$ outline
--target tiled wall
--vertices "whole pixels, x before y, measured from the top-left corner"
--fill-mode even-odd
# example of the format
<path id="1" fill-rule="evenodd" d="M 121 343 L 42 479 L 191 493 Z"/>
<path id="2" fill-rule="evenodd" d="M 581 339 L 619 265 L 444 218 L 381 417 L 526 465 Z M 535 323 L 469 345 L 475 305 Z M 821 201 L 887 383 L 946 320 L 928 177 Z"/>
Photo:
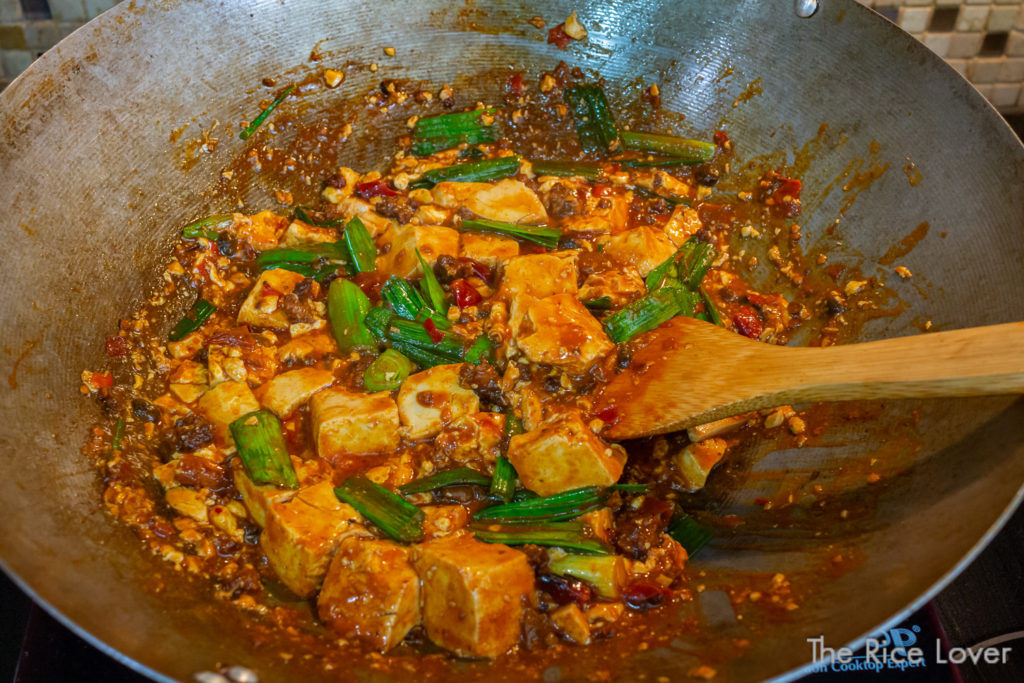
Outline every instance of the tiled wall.
<path id="1" fill-rule="evenodd" d="M 857 0 L 886 17 L 923 42 L 963 74 L 1003 113 L 1024 113 L 1024 0 Z M 0 90 L 29 65 L 39 55 L 82 24 L 116 4 L 117 0 L 0 0 Z"/>
<path id="2" fill-rule="evenodd" d="M 87 21 L 117 4 L 117 0 L 0 0 L 0 90 L 4 87 L 37 57 Z"/>
<path id="3" fill-rule="evenodd" d="M 982 94 L 1003 113 L 1017 113 L 1024 110 L 1024 2 L 1017 0 L 857 0 L 883 15 L 920 40 L 969 79 Z"/>

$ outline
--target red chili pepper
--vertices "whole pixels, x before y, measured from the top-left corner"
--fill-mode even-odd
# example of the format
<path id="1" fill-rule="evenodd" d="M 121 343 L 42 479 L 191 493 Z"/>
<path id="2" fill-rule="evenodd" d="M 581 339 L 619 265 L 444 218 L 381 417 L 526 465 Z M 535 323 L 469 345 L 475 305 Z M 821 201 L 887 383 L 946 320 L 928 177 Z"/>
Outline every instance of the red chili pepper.
<path id="1" fill-rule="evenodd" d="M 640 580 L 628 586 L 623 593 L 623 602 L 632 609 L 640 611 L 645 611 L 658 606 L 662 603 L 669 592 L 661 586 L 651 582 Z"/>
<path id="2" fill-rule="evenodd" d="M 444 337 L 443 333 L 437 328 L 433 320 L 428 318 L 424 321 L 423 325 L 434 344 L 440 343 Z"/>
<path id="3" fill-rule="evenodd" d="M 613 406 L 609 406 L 598 411 L 594 416 L 607 424 L 614 422 L 618 417 L 618 410 Z"/>
<path id="4" fill-rule="evenodd" d="M 472 259 L 464 258 L 465 261 L 468 262 L 474 273 L 482 280 L 489 283 L 492 273 L 490 267 L 485 264 Z"/>
<path id="5" fill-rule="evenodd" d="M 394 190 L 383 180 L 377 180 L 356 185 L 355 191 L 362 199 L 369 199 L 373 197 L 384 196 L 397 196 L 399 193 Z"/>
<path id="6" fill-rule="evenodd" d="M 726 132 L 722 130 L 714 132 L 713 140 L 716 145 L 720 147 L 723 147 L 729 142 L 729 138 Z"/>
<path id="7" fill-rule="evenodd" d="M 525 90 L 522 73 L 516 72 L 508 80 L 508 89 L 511 95 L 520 96 L 524 94 Z"/>
<path id="8" fill-rule="evenodd" d="M 774 304 L 778 300 L 774 297 L 766 296 L 754 291 L 748 291 L 745 295 L 746 299 L 756 306 L 761 306 L 769 304 Z"/>
<path id="9" fill-rule="evenodd" d="M 799 179 L 780 178 L 780 184 L 777 189 L 773 192 L 773 198 L 776 202 L 781 203 L 785 201 L 790 201 L 799 199 L 800 193 L 802 189 L 802 183 Z"/>
<path id="10" fill-rule="evenodd" d="M 112 387 L 114 383 L 113 375 L 109 372 L 94 373 L 91 373 L 90 381 L 92 385 L 98 388 Z"/>
<path id="11" fill-rule="evenodd" d="M 385 281 L 385 278 L 381 272 L 377 271 L 365 272 L 356 274 L 352 279 L 353 281 L 371 301 L 377 301 L 381 300 L 380 291 Z"/>
<path id="12" fill-rule="evenodd" d="M 576 579 L 546 573 L 540 575 L 537 582 L 540 588 L 550 595 L 556 604 L 563 605 L 574 603 L 581 607 L 585 606 L 592 599 L 592 592 L 590 586 Z"/>
<path id="13" fill-rule="evenodd" d="M 456 279 L 449 285 L 456 304 L 460 309 L 477 304 L 482 300 L 482 296 L 469 282 L 464 279 Z"/>
<path id="14" fill-rule="evenodd" d="M 760 319 L 752 308 L 748 306 L 742 306 L 732 319 L 733 324 L 737 331 L 744 336 L 753 339 L 758 339 L 763 330 L 763 325 Z"/>
<path id="15" fill-rule="evenodd" d="M 564 30 L 565 23 L 563 23 L 549 29 L 547 43 L 556 45 L 559 49 L 564 49 L 573 40 Z"/>
<path id="16" fill-rule="evenodd" d="M 603 184 L 595 184 L 592 188 L 592 193 L 594 196 L 601 197 L 607 196 L 612 193 L 612 189 L 610 186 Z"/>
<path id="17" fill-rule="evenodd" d="M 128 352 L 128 346 L 127 341 L 124 337 L 118 336 L 115 336 L 106 338 L 105 346 L 106 356 L 125 356 Z"/>

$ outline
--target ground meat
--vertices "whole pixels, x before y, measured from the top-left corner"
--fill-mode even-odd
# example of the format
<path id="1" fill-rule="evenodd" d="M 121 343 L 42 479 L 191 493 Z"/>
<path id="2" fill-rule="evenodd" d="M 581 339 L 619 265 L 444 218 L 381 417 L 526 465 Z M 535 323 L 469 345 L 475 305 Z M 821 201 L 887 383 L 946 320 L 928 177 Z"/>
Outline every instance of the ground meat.
<path id="1" fill-rule="evenodd" d="M 655 197 L 650 200 L 648 204 L 648 209 L 652 214 L 665 215 L 671 214 L 673 208 L 671 204 L 663 198 L 659 197 Z"/>
<path id="2" fill-rule="evenodd" d="M 485 361 L 477 365 L 465 363 L 460 370 L 459 381 L 462 386 L 475 392 L 484 403 L 507 408 L 506 402 L 501 390 L 501 379 L 495 368 Z"/>
<path id="3" fill-rule="evenodd" d="M 288 319 L 289 323 L 310 323 L 316 320 L 316 316 L 312 309 L 312 302 L 301 298 L 293 292 L 284 297 L 281 301 L 281 307 Z"/>
<path id="4" fill-rule="evenodd" d="M 143 399 L 134 398 L 131 403 L 133 415 L 139 419 L 149 422 L 158 422 L 161 416 L 160 409 Z"/>
<path id="5" fill-rule="evenodd" d="M 262 583 L 258 572 L 252 568 L 244 568 L 237 573 L 232 580 L 225 588 L 230 594 L 231 599 L 236 599 L 243 594 L 259 595 L 262 590 Z"/>
<path id="6" fill-rule="evenodd" d="M 169 441 L 176 451 L 189 453 L 212 443 L 214 438 L 214 426 L 204 418 L 196 413 L 191 413 L 175 421 L 174 427 L 169 434 Z"/>
<path id="7" fill-rule="evenodd" d="M 327 178 L 326 185 L 333 188 L 340 189 L 345 187 L 347 183 L 345 176 L 342 173 L 338 172 Z"/>
<path id="8" fill-rule="evenodd" d="M 376 212 L 385 217 L 394 219 L 403 224 L 409 223 L 415 213 L 416 207 L 414 203 L 406 197 L 402 196 L 384 196 L 374 207 Z"/>
<path id="9" fill-rule="evenodd" d="M 467 259 L 460 259 L 447 254 L 443 254 L 438 257 L 433 269 L 435 274 L 441 284 L 449 284 L 455 280 L 460 279 L 467 279 L 473 277 L 475 273 L 472 262 Z"/>
<path id="10" fill-rule="evenodd" d="M 705 163 L 698 166 L 694 169 L 693 174 L 694 179 L 701 185 L 712 187 L 717 183 L 721 176 L 721 171 L 715 166 L 709 163 Z"/>
<path id="11" fill-rule="evenodd" d="M 611 258 L 603 252 L 593 251 L 580 251 L 577 256 L 578 281 L 580 285 L 592 274 L 605 272 L 615 268 Z"/>
<path id="12" fill-rule="evenodd" d="M 649 551 L 659 544 L 661 535 L 671 519 L 674 509 L 671 503 L 652 497 L 646 497 L 638 509 L 634 509 L 631 504 L 627 504 L 616 514 L 613 538 L 615 546 L 621 554 L 641 561 L 646 559 Z"/>
<path id="13" fill-rule="evenodd" d="M 545 198 L 545 202 L 548 214 L 555 218 L 562 218 L 579 213 L 581 209 L 580 204 L 575 192 L 561 183 L 554 185 Z"/>
<path id="14" fill-rule="evenodd" d="M 175 476 L 176 481 L 183 485 L 198 488 L 205 488 L 215 492 L 227 491 L 232 485 L 231 479 L 225 469 L 221 466 L 204 458 L 186 453 L 178 460 Z"/>

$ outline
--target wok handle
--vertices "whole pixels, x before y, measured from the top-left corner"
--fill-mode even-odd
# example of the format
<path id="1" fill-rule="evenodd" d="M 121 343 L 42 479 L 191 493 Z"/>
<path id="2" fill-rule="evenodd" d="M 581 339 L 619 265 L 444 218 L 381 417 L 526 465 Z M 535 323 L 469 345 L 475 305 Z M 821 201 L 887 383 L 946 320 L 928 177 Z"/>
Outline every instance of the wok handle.
<path id="1" fill-rule="evenodd" d="M 776 370 L 785 371 L 777 376 L 781 390 L 777 396 L 789 402 L 832 400 L 955 396 L 1024 393 L 1024 321 L 1004 324 L 925 334 L 879 341 L 821 348 L 794 348 L 777 357 Z"/>

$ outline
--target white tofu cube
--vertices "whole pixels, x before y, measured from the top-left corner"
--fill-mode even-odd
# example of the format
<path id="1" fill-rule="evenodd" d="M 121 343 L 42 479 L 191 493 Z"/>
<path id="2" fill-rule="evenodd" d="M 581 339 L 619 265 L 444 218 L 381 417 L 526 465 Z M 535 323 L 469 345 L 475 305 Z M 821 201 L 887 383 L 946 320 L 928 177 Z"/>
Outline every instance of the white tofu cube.
<path id="1" fill-rule="evenodd" d="M 615 345 L 608 339 L 601 324 L 574 295 L 566 293 L 535 300 L 521 299 L 513 316 L 513 330 L 517 346 L 531 362 L 560 367 L 573 374 L 583 374 L 598 360 L 615 349 Z M 524 315 L 521 321 L 517 320 L 519 309 L 523 309 Z"/>
<path id="2" fill-rule="evenodd" d="M 615 269 L 597 273 L 590 274 L 584 282 L 576 297 L 583 303 L 604 297 L 608 297 L 613 308 L 619 308 L 642 296 L 646 293 L 646 286 L 644 280 L 634 273 L 629 271 Z"/>
<path id="3" fill-rule="evenodd" d="M 455 229 L 433 225 L 410 225 L 402 227 L 393 234 L 390 248 L 386 254 L 379 255 L 377 261 L 378 269 L 404 277 L 411 277 L 422 274 L 422 268 L 416 255 L 417 248 L 426 262 L 432 266 L 441 254 L 459 256 L 459 234 Z"/>
<path id="4" fill-rule="evenodd" d="M 642 226 L 624 232 L 604 240 L 604 252 L 622 266 L 633 269 L 645 277 L 648 273 L 674 254 L 677 246 L 660 230 L 649 226 Z"/>
<path id="5" fill-rule="evenodd" d="M 288 327 L 289 323 L 286 313 L 280 306 L 284 297 L 293 291 L 296 285 L 304 279 L 303 275 L 284 269 L 265 270 L 256 281 L 239 310 L 237 320 L 239 324 L 248 324 L 257 327 L 284 329 Z"/>
<path id="6" fill-rule="evenodd" d="M 588 427 L 578 413 L 560 415 L 523 434 L 511 438 L 507 456 L 515 468 L 524 486 L 540 495 L 550 495 L 585 486 L 609 486 L 617 482 L 622 473 L 627 457 L 621 446 L 604 444 Z"/>
<path id="7" fill-rule="evenodd" d="M 319 457 L 328 458 L 341 454 L 359 455 L 394 451 L 400 443 L 399 430 L 399 415 L 395 402 L 387 391 L 370 394 L 355 394 L 339 387 L 331 387 L 314 394 L 310 401 L 314 443 Z"/>
<path id="8" fill-rule="evenodd" d="M 675 207 L 669 219 L 663 227 L 663 231 L 676 246 L 680 246 L 702 228 L 702 222 L 696 209 L 680 205 Z"/>
<path id="9" fill-rule="evenodd" d="M 414 549 L 413 564 L 422 582 L 422 620 L 429 638 L 436 644 L 460 656 L 497 657 L 516 645 L 520 635 L 524 600 L 534 587 L 534 575 L 523 553 L 500 544 L 489 544 L 476 541 L 470 534 L 458 534 L 423 543 Z"/>
<path id="10" fill-rule="evenodd" d="M 711 471 L 717 463 L 721 461 L 727 449 L 727 444 L 723 439 L 711 437 L 688 445 L 680 451 L 672 458 L 677 480 L 688 490 L 696 490 L 703 488 Z"/>
<path id="11" fill-rule="evenodd" d="M 331 481 L 325 481 L 302 490 L 290 501 L 270 503 L 265 526 L 260 539 L 261 546 L 277 576 L 293 593 L 302 598 L 309 598 L 316 592 L 326 574 L 334 552 L 345 537 L 353 535 L 369 536 L 356 509 L 336 499 Z"/>
<path id="12" fill-rule="evenodd" d="M 335 242 L 340 239 L 339 231 L 333 228 L 312 226 L 294 219 L 289 225 L 282 238 L 282 246 L 287 247 L 304 246 Z"/>
<path id="13" fill-rule="evenodd" d="M 575 253 L 555 253 L 523 255 L 508 260 L 503 270 L 499 294 L 512 301 L 522 295 L 538 298 L 564 293 L 575 294 L 578 290 L 578 273 L 575 260 Z"/>
<path id="14" fill-rule="evenodd" d="M 254 483 L 247 475 L 241 462 L 237 458 L 232 461 L 232 475 L 234 484 L 249 515 L 260 527 L 265 527 L 268 510 L 271 504 L 278 502 L 285 502 L 293 499 L 299 490 L 282 488 L 272 485 L 262 485 Z M 291 460 L 301 489 L 306 488 L 321 481 L 332 474 L 330 467 L 326 462 L 318 459 L 303 459 L 293 456 Z"/>
<path id="15" fill-rule="evenodd" d="M 234 442 L 229 429 L 229 425 L 239 418 L 247 414 L 260 409 L 260 404 L 247 384 L 242 382 L 230 381 L 225 381 L 213 387 L 202 395 L 197 404 L 197 411 L 213 424 L 216 430 L 215 439 L 218 446 L 223 447 L 233 446 Z"/>
<path id="16" fill-rule="evenodd" d="M 412 375 L 405 380 L 399 390 L 397 401 L 400 419 L 408 439 L 417 440 L 435 436 L 441 431 L 443 426 L 463 416 L 479 412 L 480 406 L 479 398 L 474 392 L 461 386 L 458 381 L 461 363 L 437 366 Z"/>
<path id="17" fill-rule="evenodd" d="M 279 238 L 288 225 L 288 219 L 277 215 L 268 209 L 251 216 L 245 216 L 241 214 L 233 214 L 234 222 L 234 230 L 237 237 L 246 241 L 257 250 L 261 251 L 277 247 Z"/>
<path id="18" fill-rule="evenodd" d="M 281 373 L 259 387 L 257 394 L 262 405 L 282 418 L 290 417 L 298 408 L 306 403 L 312 395 L 329 386 L 336 380 L 333 373 L 325 368 L 307 367 Z"/>
<path id="19" fill-rule="evenodd" d="M 339 201 L 338 205 L 347 222 L 352 218 L 358 216 L 371 236 L 375 239 L 396 227 L 396 222 L 376 213 L 371 203 L 357 197 L 350 196 Z"/>
<path id="20" fill-rule="evenodd" d="M 317 600 L 317 611 L 323 623 L 346 638 L 354 638 L 382 652 L 389 650 L 400 643 L 407 633 L 419 623 L 420 581 L 410 562 L 411 549 L 386 540 L 367 539 L 350 536 L 342 541 L 330 565 Z"/>
<path id="21" fill-rule="evenodd" d="M 460 256 L 485 264 L 493 268 L 519 255 L 519 244 L 514 240 L 487 235 L 466 232 L 461 233 Z"/>
<path id="22" fill-rule="evenodd" d="M 534 192 L 519 180 L 507 178 L 481 189 L 465 199 L 463 206 L 478 216 L 504 222 L 520 224 L 545 224 L 549 220 L 543 204 Z"/>

